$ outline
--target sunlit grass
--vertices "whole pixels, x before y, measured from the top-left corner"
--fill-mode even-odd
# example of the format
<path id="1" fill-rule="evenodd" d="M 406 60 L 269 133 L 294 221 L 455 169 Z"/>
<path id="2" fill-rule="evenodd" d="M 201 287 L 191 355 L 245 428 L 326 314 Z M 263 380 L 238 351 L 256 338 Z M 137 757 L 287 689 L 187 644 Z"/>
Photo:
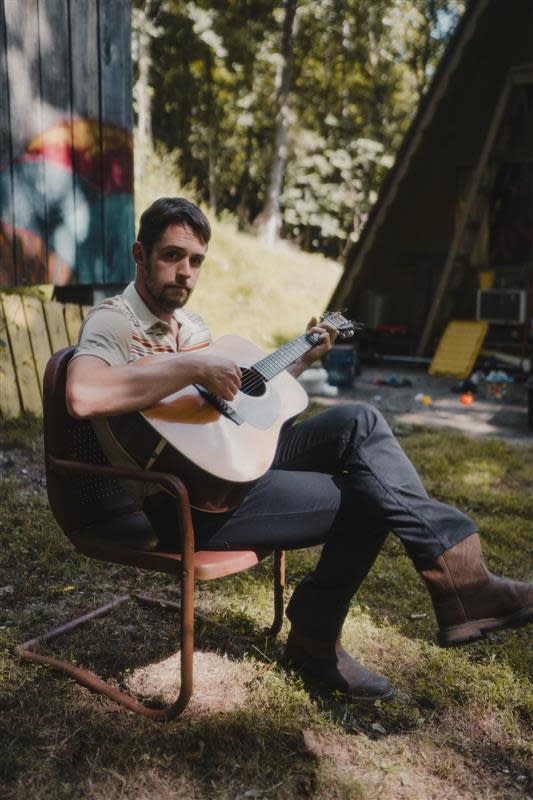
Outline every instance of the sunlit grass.
<path id="1" fill-rule="evenodd" d="M 284 630 L 276 642 L 264 634 L 273 614 L 270 562 L 228 579 L 200 585 L 198 595 L 197 650 L 220 655 L 219 664 L 243 664 L 244 705 L 205 712 L 198 697 L 184 717 L 172 724 L 159 726 L 133 716 L 46 669 L 17 662 L 12 653 L 13 645 L 131 588 L 170 598 L 176 594 L 171 578 L 103 564 L 76 555 L 52 519 L 43 488 L 39 422 L 24 419 L 4 426 L 0 449 L 5 458 L 0 514 L 0 588 L 4 589 L 0 626 L 0 791 L 7 798 L 156 798 L 290 798 L 383 798 L 387 800 L 416 797 L 517 798 L 527 795 L 528 764 L 533 755 L 529 729 L 533 720 L 532 661 L 530 630 L 506 631 L 461 649 L 443 650 L 435 644 L 436 627 L 427 593 L 398 541 L 391 536 L 353 604 L 342 635 L 346 646 L 371 668 L 388 676 L 398 690 L 391 703 L 348 704 L 341 698 L 322 699 L 308 689 L 283 661 Z M 490 567 L 520 579 L 532 577 L 531 472 L 533 449 L 421 431 L 403 437 L 401 441 L 433 494 L 472 512 L 480 526 Z M 174 616 L 132 606 L 54 643 L 52 651 L 68 656 L 121 684 L 138 670 L 165 661 L 180 645 Z M 287 568 L 288 592 L 317 560 L 317 550 L 288 553 Z M 219 691 L 231 705 L 231 683 Z M 492 480 L 499 482 L 496 494 L 506 502 L 496 502 Z M 468 484 L 465 475 L 483 476 Z"/>

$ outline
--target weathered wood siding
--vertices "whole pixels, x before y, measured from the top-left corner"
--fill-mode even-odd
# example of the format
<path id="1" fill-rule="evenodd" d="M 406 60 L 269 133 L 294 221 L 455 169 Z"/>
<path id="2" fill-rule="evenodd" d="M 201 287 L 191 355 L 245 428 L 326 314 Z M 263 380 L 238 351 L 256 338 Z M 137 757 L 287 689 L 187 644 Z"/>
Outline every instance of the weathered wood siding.
<path id="1" fill-rule="evenodd" d="M 45 367 L 52 353 L 64 347 L 77 342 L 79 328 L 90 307 L 69 303 L 64 304 L 41 297 L 18 293 L 0 293 L 0 419 L 16 417 L 22 412 L 29 412 L 38 415 L 42 415 L 42 390 Z"/>
<path id="2" fill-rule="evenodd" d="M 0 287 L 42 284 L 105 284 L 126 282 L 130 276 L 130 247 L 133 236 L 133 191 L 131 19 L 130 0 L 0 0 Z"/>

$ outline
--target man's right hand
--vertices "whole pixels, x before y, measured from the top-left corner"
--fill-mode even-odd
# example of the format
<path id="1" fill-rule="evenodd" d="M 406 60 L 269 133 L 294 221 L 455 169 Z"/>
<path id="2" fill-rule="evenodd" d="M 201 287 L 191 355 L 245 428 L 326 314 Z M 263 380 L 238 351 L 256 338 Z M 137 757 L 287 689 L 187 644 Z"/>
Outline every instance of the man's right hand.
<path id="1" fill-rule="evenodd" d="M 234 398 L 241 385 L 241 371 L 238 365 L 230 359 L 210 352 L 206 349 L 205 351 L 196 353 L 194 357 L 198 360 L 198 372 L 199 376 L 196 382 L 200 384 L 212 394 L 219 396 L 228 401 Z"/>
<path id="2" fill-rule="evenodd" d="M 164 398 L 185 387 L 195 383 L 201 384 L 206 390 L 227 400 L 233 400 L 241 384 L 241 372 L 235 361 L 206 349 L 201 351 L 185 353 L 167 353 L 147 356 L 127 365 L 111 366 L 99 357 L 84 354 L 74 358 L 69 366 L 67 384 L 67 405 L 70 413 L 75 417 L 86 417 L 112 415 L 149 408 Z"/>

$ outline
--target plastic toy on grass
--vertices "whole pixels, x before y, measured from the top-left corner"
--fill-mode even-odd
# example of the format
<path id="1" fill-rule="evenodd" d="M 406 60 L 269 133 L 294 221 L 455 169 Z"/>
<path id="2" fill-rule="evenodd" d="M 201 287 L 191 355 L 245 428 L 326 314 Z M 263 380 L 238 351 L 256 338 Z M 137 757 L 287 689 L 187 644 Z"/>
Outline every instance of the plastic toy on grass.
<path id="1" fill-rule="evenodd" d="M 514 379 L 505 372 L 500 370 L 492 370 L 486 377 L 484 382 L 485 388 L 485 392 L 487 399 L 499 401 L 505 400 L 511 397 Z"/>
<path id="2" fill-rule="evenodd" d="M 387 386 L 399 388 L 409 387 L 413 386 L 411 380 L 404 378 L 399 379 L 393 375 L 385 379 L 376 379 L 374 382 L 375 385 L 383 386 Z"/>

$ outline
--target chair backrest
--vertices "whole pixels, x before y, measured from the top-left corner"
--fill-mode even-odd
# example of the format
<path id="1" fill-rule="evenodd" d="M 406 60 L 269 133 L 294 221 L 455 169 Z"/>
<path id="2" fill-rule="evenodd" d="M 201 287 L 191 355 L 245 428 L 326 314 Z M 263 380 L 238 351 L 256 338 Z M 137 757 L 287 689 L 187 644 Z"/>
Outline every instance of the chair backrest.
<path id="1" fill-rule="evenodd" d="M 75 533 L 88 526 L 105 520 L 112 516 L 133 510 L 132 499 L 117 480 L 97 475 L 82 476 L 78 475 L 66 476 L 51 468 L 50 457 L 77 461 L 99 465 L 108 464 L 89 420 L 73 418 L 68 412 L 66 404 L 66 390 L 67 368 L 74 351 L 74 347 L 66 347 L 54 354 L 47 364 L 43 387 L 44 439 L 48 498 L 53 514 L 66 534 Z"/>

